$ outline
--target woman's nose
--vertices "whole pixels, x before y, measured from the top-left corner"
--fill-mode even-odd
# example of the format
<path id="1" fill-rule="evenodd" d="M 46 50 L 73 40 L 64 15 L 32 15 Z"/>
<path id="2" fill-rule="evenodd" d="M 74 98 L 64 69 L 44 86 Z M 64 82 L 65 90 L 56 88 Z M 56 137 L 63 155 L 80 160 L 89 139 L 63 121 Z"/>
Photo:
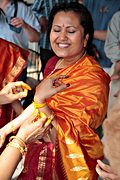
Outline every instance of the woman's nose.
<path id="1" fill-rule="evenodd" d="M 59 37 L 60 37 L 61 40 L 66 40 L 67 38 L 67 32 L 64 30 L 62 30 Z"/>

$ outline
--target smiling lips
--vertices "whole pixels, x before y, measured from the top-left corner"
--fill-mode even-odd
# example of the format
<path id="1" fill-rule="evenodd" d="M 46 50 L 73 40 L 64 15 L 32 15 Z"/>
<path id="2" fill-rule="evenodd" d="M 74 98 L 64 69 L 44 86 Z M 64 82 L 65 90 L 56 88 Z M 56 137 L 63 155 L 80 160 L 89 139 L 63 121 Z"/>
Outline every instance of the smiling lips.
<path id="1" fill-rule="evenodd" d="M 70 45 L 68 44 L 62 43 L 58 43 L 58 46 L 61 48 L 66 48 Z"/>

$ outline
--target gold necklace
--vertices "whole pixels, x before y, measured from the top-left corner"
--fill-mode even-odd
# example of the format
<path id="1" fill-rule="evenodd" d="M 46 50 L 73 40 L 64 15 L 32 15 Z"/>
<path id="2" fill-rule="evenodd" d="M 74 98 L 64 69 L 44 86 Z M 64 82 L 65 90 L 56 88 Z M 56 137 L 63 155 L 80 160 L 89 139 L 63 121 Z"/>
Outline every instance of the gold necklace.
<path id="1" fill-rule="evenodd" d="M 60 65 L 61 65 L 64 60 L 62 57 L 61 59 L 59 59 L 55 66 L 54 70 L 55 68 L 55 70 L 58 69 Z"/>
<path id="2" fill-rule="evenodd" d="M 55 67 L 48 76 L 49 76 L 54 73 L 55 70 L 59 68 L 60 65 L 62 64 L 63 61 L 65 60 L 61 58 L 61 59 L 58 60 L 59 63 L 57 64 L 56 65 Z M 82 55 L 79 59 L 79 60 L 76 61 L 74 64 L 75 66 L 87 53 L 85 50 L 84 53 Z M 70 70 L 69 71 L 68 70 L 66 74 L 68 74 L 70 72 Z M 59 61 L 60 61 L 60 62 Z"/>

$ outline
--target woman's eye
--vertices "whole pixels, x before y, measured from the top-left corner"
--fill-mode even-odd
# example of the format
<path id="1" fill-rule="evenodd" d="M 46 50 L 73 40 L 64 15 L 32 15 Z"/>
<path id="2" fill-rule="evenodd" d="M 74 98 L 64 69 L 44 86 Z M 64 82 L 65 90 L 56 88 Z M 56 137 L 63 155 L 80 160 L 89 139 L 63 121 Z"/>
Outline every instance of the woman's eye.
<path id="1" fill-rule="evenodd" d="M 75 30 L 68 30 L 68 33 L 75 33 Z"/>
<path id="2" fill-rule="evenodd" d="M 54 32 L 60 32 L 60 29 L 53 29 Z"/>

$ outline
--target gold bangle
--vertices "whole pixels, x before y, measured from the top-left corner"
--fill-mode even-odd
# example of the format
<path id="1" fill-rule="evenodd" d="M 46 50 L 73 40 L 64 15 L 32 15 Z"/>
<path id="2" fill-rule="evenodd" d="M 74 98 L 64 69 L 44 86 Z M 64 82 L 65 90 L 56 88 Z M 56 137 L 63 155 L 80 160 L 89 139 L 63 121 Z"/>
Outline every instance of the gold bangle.
<path id="1" fill-rule="evenodd" d="M 19 150 L 23 156 L 25 152 L 26 152 L 24 148 L 22 146 L 21 147 L 19 143 L 11 141 L 6 147 L 10 147 L 8 146 L 13 147 L 14 147 L 18 149 L 19 149 Z"/>
<path id="2" fill-rule="evenodd" d="M 25 143 L 20 137 L 16 136 L 12 136 L 9 138 L 9 142 L 10 142 L 14 139 L 16 139 L 21 142 L 21 143 L 24 147 L 25 148 L 26 148 L 26 144 Z"/>
<path id="3" fill-rule="evenodd" d="M 14 133 L 15 131 L 15 127 L 12 121 L 9 122 L 9 123 L 11 131 Z"/>

